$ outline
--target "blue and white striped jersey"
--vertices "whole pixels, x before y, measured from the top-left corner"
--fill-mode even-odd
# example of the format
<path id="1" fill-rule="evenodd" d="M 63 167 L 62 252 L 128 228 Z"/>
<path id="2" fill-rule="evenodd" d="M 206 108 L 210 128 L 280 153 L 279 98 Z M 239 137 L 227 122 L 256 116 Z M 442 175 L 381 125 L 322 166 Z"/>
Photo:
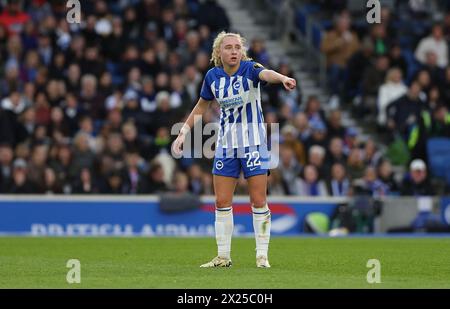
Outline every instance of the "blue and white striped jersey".
<path id="1" fill-rule="evenodd" d="M 206 75 L 203 84 L 200 95 L 205 100 L 209 101 L 216 99 L 221 108 L 220 125 L 218 137 L 216 145 L 216 149 L 225 148 L 241 149 L 242 148 L 266 144 L 266 132 L 261 105 L 260 85 L 265 82 L 260 80 L 258 75 L 265 68 L 261 65 L 252 61 L 241 61 L 240 66 L 237 72 L 231 76 L 224 71 L 222 67 L 215 67 L 209 70 Z"/>

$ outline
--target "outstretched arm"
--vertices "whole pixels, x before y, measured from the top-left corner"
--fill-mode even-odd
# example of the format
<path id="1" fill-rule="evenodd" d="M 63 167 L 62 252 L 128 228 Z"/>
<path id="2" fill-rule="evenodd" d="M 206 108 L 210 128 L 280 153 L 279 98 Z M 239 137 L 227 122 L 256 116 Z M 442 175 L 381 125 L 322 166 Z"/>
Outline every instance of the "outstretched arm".
<path id="1" fill-rule="evenodd" d="M 286 90 L 290 91 L 291 90 L 295 89 L 296 85 L 296 80 L 276 72 L 277 71 L 265 69 L 259 73 L 259 77 L 260 79 L 269 83 L 282 83 Z"/>
<path id="2" fill-rule="evenodd" d="M 174 142 L 172 146 L 175 154 L 180 155 L 182 152 L 182 148 L 185 138 L 186 135 L 195 124 L 194 122 L 195 120 L 195 116 L 200 115 L 200 116 L 204 114 L 208 107 L 211 101 L 207 101 L 202 98 L 200 98 L 194 108 L 190 114 L 188 118 L 183 125 L 180 131 L 178 136 Z"/>

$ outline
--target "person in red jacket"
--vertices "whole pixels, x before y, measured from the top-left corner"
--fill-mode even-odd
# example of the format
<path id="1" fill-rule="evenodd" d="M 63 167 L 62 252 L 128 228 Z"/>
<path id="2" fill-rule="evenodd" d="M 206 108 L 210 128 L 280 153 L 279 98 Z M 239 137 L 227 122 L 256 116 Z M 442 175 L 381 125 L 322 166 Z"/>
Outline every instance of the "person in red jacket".
<path id="1" fill-rule="evenodd" d="M 19 34 L 22 32 L 24 25 L 30 18 L 30 16 L 22 11 L 22 4 L 21 0 L 8 0 L 7 5 L 3 11 L 0 15 L 0 24 L 4 25 L 7 30 L 9 36 Z"/>

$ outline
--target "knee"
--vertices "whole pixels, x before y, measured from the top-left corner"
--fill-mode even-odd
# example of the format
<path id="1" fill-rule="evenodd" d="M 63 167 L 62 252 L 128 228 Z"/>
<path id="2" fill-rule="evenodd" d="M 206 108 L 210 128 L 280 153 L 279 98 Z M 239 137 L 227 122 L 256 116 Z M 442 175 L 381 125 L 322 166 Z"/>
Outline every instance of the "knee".
<path id="1" fill-rule="evenodd" d="M 232 201 L 226 198 L 217 197 L 215 201 L 215 204 L 217 208 L 224 208 L 232 206 Z"/>
<path id="2" fill-rule="evenodd" d="M 251 203 L 252 207 L 259 208 L 260 208 L 264 207 L 267 203 L 265 197 L 254 197 L 256 198 L 251 198 Z"/>

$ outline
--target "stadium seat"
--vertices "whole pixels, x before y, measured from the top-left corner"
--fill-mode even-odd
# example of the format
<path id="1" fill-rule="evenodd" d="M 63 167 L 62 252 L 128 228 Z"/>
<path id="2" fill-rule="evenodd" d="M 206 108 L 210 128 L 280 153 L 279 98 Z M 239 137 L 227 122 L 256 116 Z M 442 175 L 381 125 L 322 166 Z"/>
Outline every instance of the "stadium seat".
<path id="1" fill-rule="evenodd" d="M 318 24 L 314 24 L 312 28 L 312 34 L 313 44 L 315 48 L 320 49 L 322 38 L 322 30 Z"/>
<path id="2" fill-rule="evenodd" d="M 427 145 L 427 149 L 429 160 L 429 169 L 432 175 L 437 177 L 446 178 L 448 173 L 447 171 L 450 166 L 450 138 L 433 138 L 428 141 Z"/>
<path id="3" fill-rule="evenodd" d="M 445 171 L 445 181 L 446 185 L 450 188 L 450 166 L 447 166 L 446 170 Z"/>

